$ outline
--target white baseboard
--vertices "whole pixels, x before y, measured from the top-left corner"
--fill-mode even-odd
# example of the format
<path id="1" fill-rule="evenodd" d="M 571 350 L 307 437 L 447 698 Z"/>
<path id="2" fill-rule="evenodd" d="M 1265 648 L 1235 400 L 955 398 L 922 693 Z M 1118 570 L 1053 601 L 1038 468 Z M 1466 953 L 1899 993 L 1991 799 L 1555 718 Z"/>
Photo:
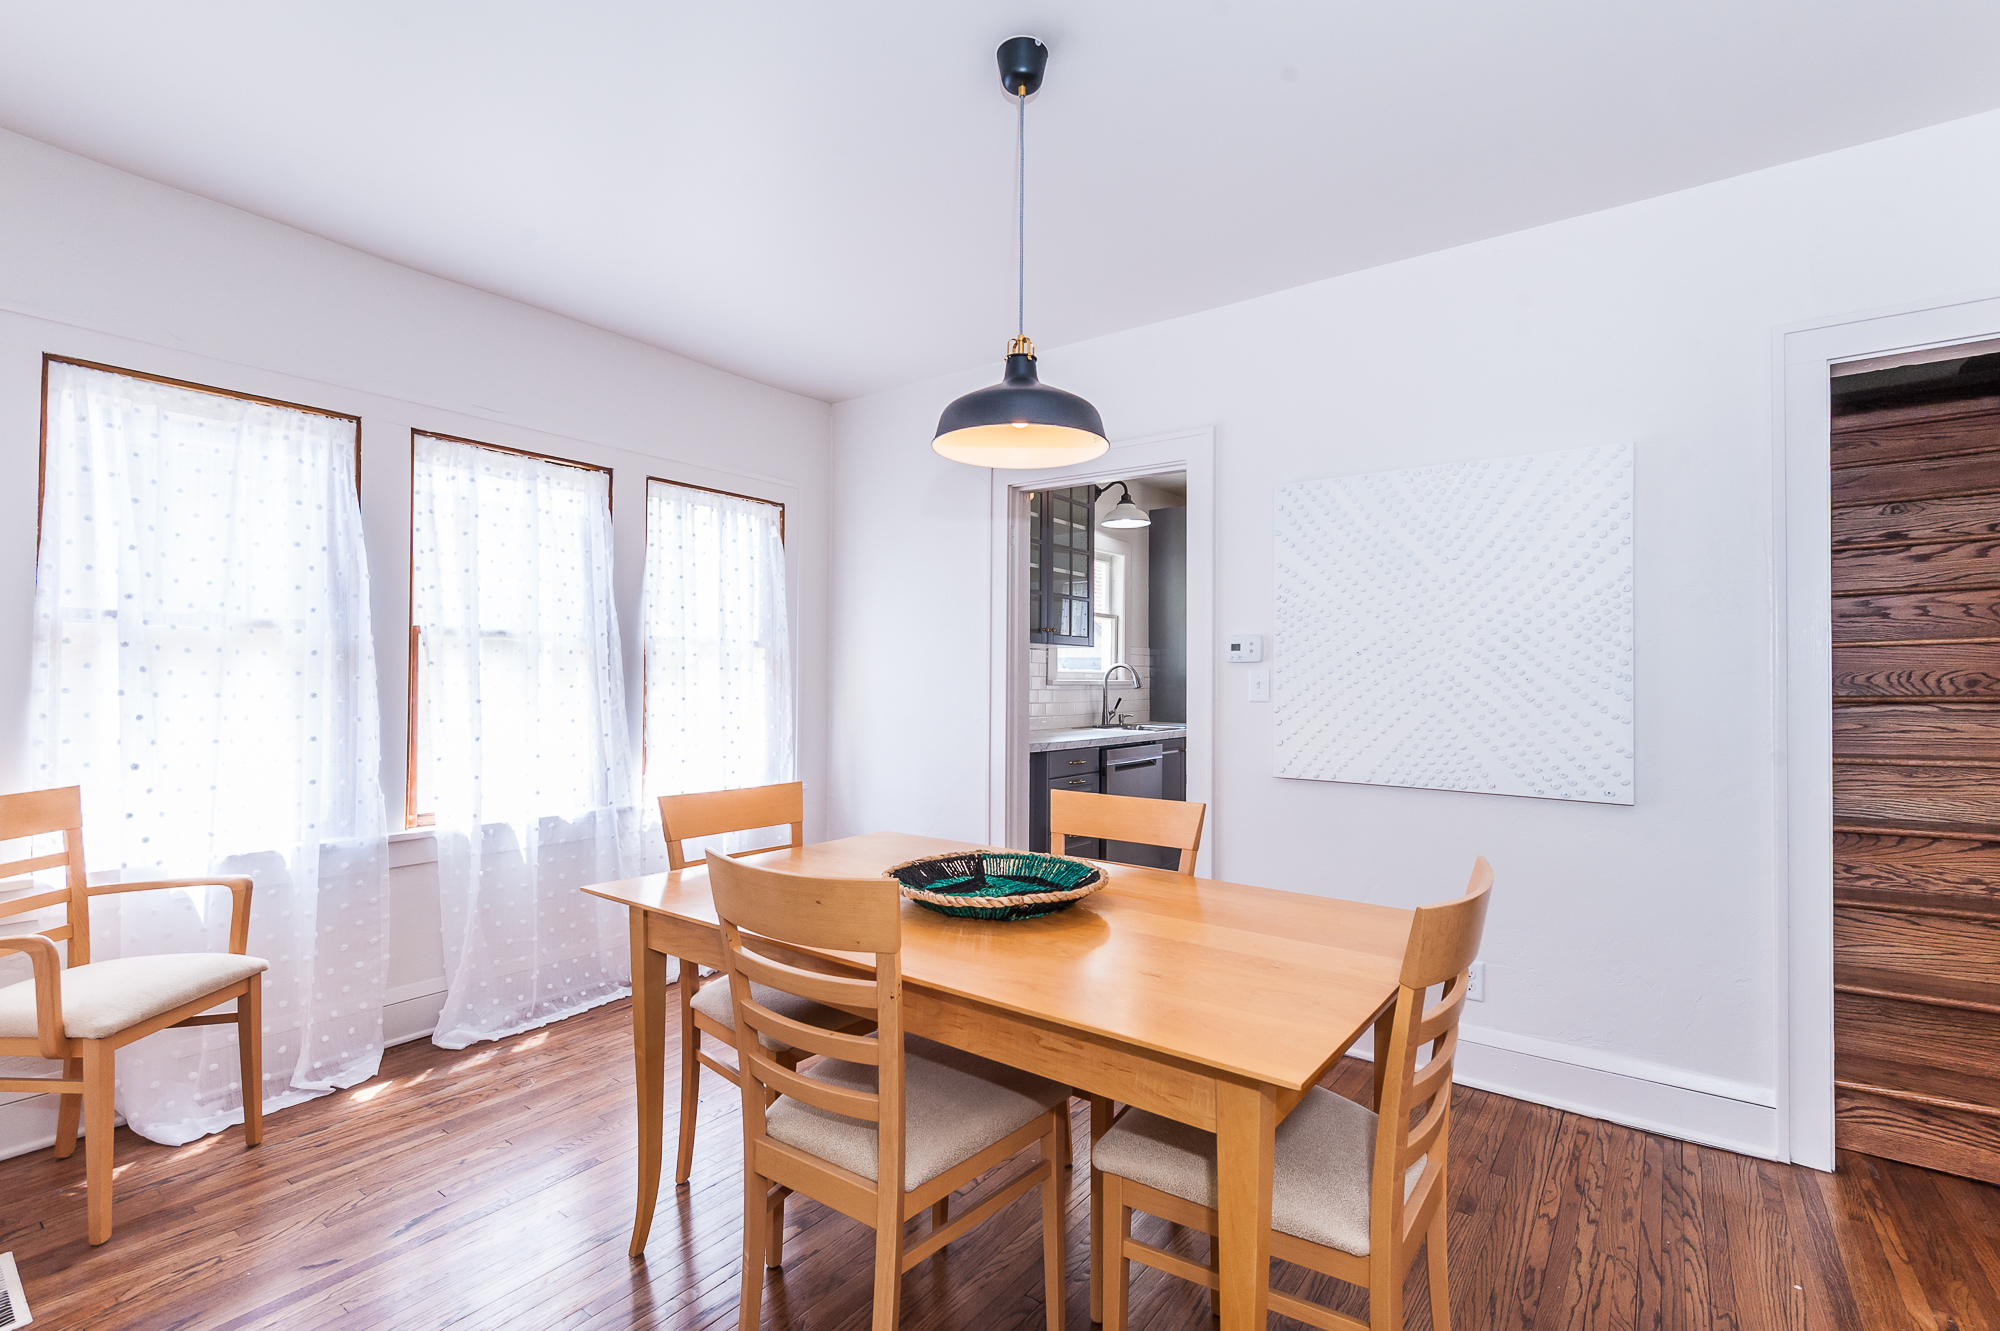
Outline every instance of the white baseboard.
<path id="1" fill-rule="evenodd" d="M 434 1031 L 445 1000 L 446 990 L 443 976 L 433 980 L 392 988 L 385 994 L 383 1039 L 385 1048 L 427 1037 Z"/>
<path id="2" fill-rule="evenodd" d="M 1775 1107 L 1643 1077 L 1474 1041 L 1462 1034 L 1454 1075 L 1461 1084 L 1646 1131 L 1767 1159 L 1778 1160 L 1779 1122 Z"/>

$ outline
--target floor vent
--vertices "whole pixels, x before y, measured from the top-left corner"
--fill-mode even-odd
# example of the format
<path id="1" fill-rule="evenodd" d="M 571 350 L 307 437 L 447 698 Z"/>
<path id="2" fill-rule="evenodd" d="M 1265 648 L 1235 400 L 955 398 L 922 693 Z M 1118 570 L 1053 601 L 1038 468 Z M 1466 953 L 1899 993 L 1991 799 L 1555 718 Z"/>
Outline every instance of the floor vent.
<path id="1" fill-rule="evenodd" d="M 28 1325 L 32 1321 L 12 1253 L 0 1253 L 0 1331 L 11 1331 Z"/>

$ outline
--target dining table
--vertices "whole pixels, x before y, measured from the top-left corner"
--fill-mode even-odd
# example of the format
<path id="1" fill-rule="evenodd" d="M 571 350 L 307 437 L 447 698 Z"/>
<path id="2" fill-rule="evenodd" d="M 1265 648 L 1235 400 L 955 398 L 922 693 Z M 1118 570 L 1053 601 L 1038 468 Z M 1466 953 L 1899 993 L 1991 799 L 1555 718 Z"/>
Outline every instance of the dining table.
<path id="1" fill-rule="evenodd" d="M 1218 1310 L 1223 1331 L 1262 1331 L 1267 1317 L 1275 1127 L 1366 1031 L 1385 1042 L 1413 912 L 1382 905 L 1240 884 L 1113 862 L 1093 861 L 1106 874 L 1102 888 L 1066 911 L 1018 921 L 950 917 L 904 902 L 902 925 L 903 1018 L 905 1030 L 1065 1084 L 1092 1101 L 1092 1141 L 1108 1127 L 1113 1103 L 1142 1109 L 1215 1133 L 1218 1170 Z M 590 886 L 581 891 L 629 910 L 638 1119 L 638 1193 L 633 1252 L 641 1252 L 657 1200 L 663 1153 L 668 985 L 697 983 L 698 967 L 722 968 L 724 951 L 704 865 Z M 972 843 L 878 831 L 742 857 L 765 870 L 816 878 L 876 878 L 912 858 L 982 848 Z M 1091 1316 L 1102 1315 L 1102 1221 L 1093 1187 Z M 866 970 L 866 958 L 828 952 L 814 961 Z"/>

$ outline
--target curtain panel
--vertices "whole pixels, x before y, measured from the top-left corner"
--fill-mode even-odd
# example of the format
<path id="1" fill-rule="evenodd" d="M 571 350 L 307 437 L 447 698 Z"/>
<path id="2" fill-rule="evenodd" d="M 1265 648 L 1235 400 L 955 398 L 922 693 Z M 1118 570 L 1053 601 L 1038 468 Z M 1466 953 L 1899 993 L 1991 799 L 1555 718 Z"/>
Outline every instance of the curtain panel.
<path id="1" fill-rule="evenodd" d="M 246 873 L 256 880 L 248 950 L 265 959 L 264 1111 L 369 1078 L 379 1066 L 388 932 L 388 865 L 368 578 L 356 488 L 356 424 L 352 421 L 50 361 L 31 705 L 32 767 L 39 785 L 83 787 L 87 863 L 97 881 Z M 137 1133 L 178 1145 L 242 1120 L 233 1027 L 159 1031 L 119 1053 L 115 1106 Z M 217 887 L 101 897 L 92 901 L 93 959 L 226 949 L 231 894 Z"/>
<path id="2" fill-rule="evenodd" d="M 416 802 L 436 826 L 448 990 L 433 1042 L 450 1049 L 510 1035 L 583 1011 L 629 992 L 629 952 L 624 914 L 577 889 L 638 872 L 640 829 L 630 762 L 619 632 L 613 599 L 609 473 L 418 433 L 413 442 L 412 622 L 416 632 Z"/>
<path id="3" fill-rule="evenodd" d="M 645 683 L 644 790 L 651 796 L 767 784 L 796 779 L 797 765 L 782 510 L 776 504 L 650 479 L 647 489 L 647 556 L 641 605 Z M 687 856 L 767 845 L 790 834 L 787 827 L 688 841 Z M 664 866 L 656 800 L 647 799 L 648 854 L 657 843 Z"/>

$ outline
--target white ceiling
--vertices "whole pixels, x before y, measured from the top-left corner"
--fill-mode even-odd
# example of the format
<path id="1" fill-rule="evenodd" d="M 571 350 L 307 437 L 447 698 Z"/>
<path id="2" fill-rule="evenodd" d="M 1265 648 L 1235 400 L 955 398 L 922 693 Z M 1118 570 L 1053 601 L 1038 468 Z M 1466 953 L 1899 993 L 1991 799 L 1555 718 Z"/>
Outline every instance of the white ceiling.
<path id="1" fill-rule="evenodd" d="M 884 0 L 865 6 L 810 0 L 709 0 L 705 3 L 352 0 L 330 3 L 0 0 L 0 126 L 408 265 L 569 315 L 748 376 L 832 401 L 1001 358 L 1013 326 L 1013 106 L 999 89 L 992 48 L 1012 32 L 1035 32 L 1053 48 L 1047 88 L 1029 104 L 1028 331 L 1046 348 L 1914 129 L 1999 106 L 2000 5 L 1988 0 L 1580 0 L 1234 3 L 1193 0 Z"/>

